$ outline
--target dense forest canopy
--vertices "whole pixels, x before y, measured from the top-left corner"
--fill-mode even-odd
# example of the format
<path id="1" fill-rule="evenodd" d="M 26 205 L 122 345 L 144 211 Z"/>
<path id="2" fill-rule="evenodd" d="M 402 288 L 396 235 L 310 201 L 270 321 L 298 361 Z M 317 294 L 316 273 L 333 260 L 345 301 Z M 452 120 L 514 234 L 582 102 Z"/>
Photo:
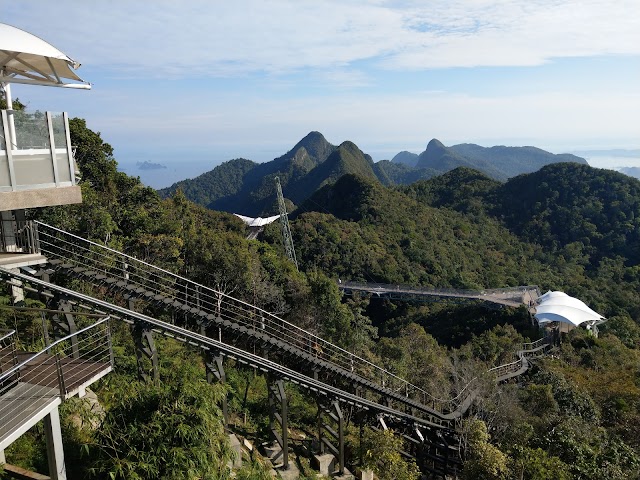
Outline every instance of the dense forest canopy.
<path id="1" fill-rule="evenodd" d="M 454 395 L 482 370 L 512 360 L 517 344 L 536 335 L 526 309 L 490 309 L 479 303 L 402 303 L 365 297 L 344 298 L 338 290 L 337 278 L 431 286 L 482 289 L 537 283 L 542 290 L 559 289 L 579 297 L 609 318 L 598 339 L 579 329 L 570 334 L 552 356 L 539 360 L 520 383 L 497 386 L 489 381 L 461 427 L 465 444 L 464 479 L 637 479 L 640 468 L 640 233 L 640 181 L 575 163 L 554 164 L 502 184 L 473 169 L 463 168 L 407 186 L 387 187 L 378 181 L 369 158 L 349 141 L 336 148 L 314 135 L 280 161 L 289 168 L 290 180 L 315 189 L 309 198 L 296 197 L 298 208 L 290 220 L 301 269 L 299 273 L 284 256 L 278 224 L 269 226 L 258 240 L 246 240 L 243 222 L 227 213 L 210 210 L 188 200 L 180 188 L 166 198 L 118 170 L 113 148 L 79 118 L 69 122 L 82 179 L 83 204 L 35 211 L 30 214 L 58 227 L 125 252 L 257 305 L 401 375 L 440 398 Z M 72 478 L 226 478 L 228 453 L 215 400 L 226 393 L 197 379 L 202 365 L 198 355 L 163 340 L 162 384 L 149 389 L 134 380 L 135 360 L 124 326 L 113 334 L 118 342 L 117 370 L 99 384 L 97 394 L 106 411 L 98 429 L 72 422 L 80 406 L 71 404 L 62 416 Z M 226 391 L 233 411 L 245 413 L 247 434 L 258 441 L 266 430 L 266 398 L 263 377 L 231 367 Z M 382 478 L 391 471 L 398 478 L 416 479 L 415 466 L 394 453 L 402 446 L 398 438 L 370 431 L 361 440 L 355 430 L 349 432 L 350 448 L 368 447 L 367 464 Z M 9 460 L 30 468 L 47 469 L 37 429 L 6 451 Z M 313 406 L 292 386 L 292 411 L 297 416 L 293 428 L 314 430 Z M 213 178 L 210 186 L 230 198 L 239 194 L 237 170 L 228 165 L 229 183 Z M 236 478 L 268 478 L 261 462 L 251 462 Z M 40 318 L 20 313 L 19 320 L 36 332 Z M 307 176 L 322 157 L 326 175 Z M 188 432 L 179 427 L 184 416 L 194 419 L 194 429 Z M 255 184 L 266 190 L 275 171 L 270 171 Z M 171 451 L 171 474 L 157 457 Z M 241 172 L 257 168 L 245 160 L 236 160 Z M 4 326 L 18 317 L 0 313 Z M 150 434 L 156 441 L 153 447 L 144 441 Z"/>

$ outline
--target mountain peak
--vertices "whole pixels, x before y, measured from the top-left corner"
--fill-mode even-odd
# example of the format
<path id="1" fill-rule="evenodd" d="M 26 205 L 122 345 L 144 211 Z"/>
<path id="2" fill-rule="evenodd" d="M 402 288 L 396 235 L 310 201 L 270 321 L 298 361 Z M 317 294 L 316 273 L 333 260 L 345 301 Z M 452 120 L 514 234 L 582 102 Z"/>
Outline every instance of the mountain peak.
<path id="1" fill-rule="evenodd" d="M 429 142 L 427 146 L 426 151 L 432 154 L 441 154 L 446 152 L 446 148 L 444 144 L 438 140 L 434 138 Z"/>
<path id="2" fill-rule="evenodd" d="M 315 131 L 311 131 L 292 148 L 289 153 L 294 153 L 302 147 L 306 150 L 310 157 L 314 159 L 318 163 L 322 163 L 335 148 L 332 144 L 330 144 L 320 132 Z"/>
<path id="3" fill-rule="evenodd" d="M 408 151 L 401 151 L 392 158 L 391 162 L 396 163 L 407 165 L 411 167 L 415 166 L 418 160 L 418 154 L 412 153 Z"/>

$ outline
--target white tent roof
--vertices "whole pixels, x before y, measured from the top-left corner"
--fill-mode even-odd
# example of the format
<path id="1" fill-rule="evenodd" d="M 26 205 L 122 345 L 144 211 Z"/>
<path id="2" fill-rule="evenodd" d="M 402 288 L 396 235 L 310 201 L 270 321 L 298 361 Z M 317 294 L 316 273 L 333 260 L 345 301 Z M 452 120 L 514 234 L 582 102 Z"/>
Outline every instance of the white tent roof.
<path id="1" fill-rule="evenodd" d="M 86 83 L 65 83 L 64 80 L 83 81 L 73 70 L 78 68 L 80 64 L 76 62 L 56 48 L 38 37 L 15 27 L 0 22 L 0 82 L 9 83 L 18 83 L 90 89 L 90 85 Z"/>
<path id="2" fill-rule="evenodd" d="M 265 218 L 260 217 L 254 218 L 245 216 L 238 214 L 233 214 L 243 220 L 249 227 L 261 227 L 271 223 L 281 217 L 278 215 Z"/>
<path id="3" fill-rule="evenodd" d="M 590 308 L 583 302 L 562 292 L 548 292 L 539 298 L 535 316 L 539 323 L 552 322 L 559 322 L 568 323 L 577 326 L 586 322 L 597 323 L 601 323 L 605 318 Z"/>

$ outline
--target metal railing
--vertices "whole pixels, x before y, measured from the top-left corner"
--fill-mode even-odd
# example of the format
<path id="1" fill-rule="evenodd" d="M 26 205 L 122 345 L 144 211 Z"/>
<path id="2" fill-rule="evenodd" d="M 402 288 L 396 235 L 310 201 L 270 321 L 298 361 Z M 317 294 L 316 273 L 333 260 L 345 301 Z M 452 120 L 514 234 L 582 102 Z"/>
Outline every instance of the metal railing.
<path id="1" fill-rule="evenodd" d="M 63 400 L 77 388 L 90 379 L 102 373 L 107 368 L 112 367 L 112 350 L 109 323 L 110 317 L 106 316 L 102 320 L 50 344 L 37 353 L 23 353 L 18 356 L 24 359 L 0 374 L 0 398 L 8 393 L 19 384 L 25 384 L 20 393 L 20 400 L 49 396 L 54 399 L 57 395 Z M 23 405 L 19 402 L 3 402 L 0 412 L 0 425 L 16 414 Z M 72 340 L 77 340 L 78 351 L 79 355 L 73 356 Z"/>
<path id="2" fill-rule="evenodd" d="M 236 323 L 250 331 L 263 333 L 295 347 L 301 351 L 318 359 L 332 363 L 349 372 L 353 372 L 378 385 L 396 392 L 402 392 L 409 398 L 426 405 L 431 404 L 434 397 L 421 388 L 384 369 L 289 322 L 258 307 L 133 257 L 41 222 L 37 222 L 41 252 L 51 260 L 56 258 L 73 265 L 125 282 L 131 287 L 137 287 L 140 295 L 152 296 L 170 306 L 199 310 L 210 314 L 220 322 Z"/>
<path id="3" fill-rule="evenodd" d="M 0 220 L 0 252 L 5 253 L 30 253 L 28 254 L 40 253 L 37 229 L 33 221 Z"/>
<path id="4" fill-rule="evenodd" d="M 350 290 L 365 291 L 370 293 L 382 295 L 393 294 L 437 296 L 442 296 L 473 299 L 485 299 L 488 297 L 501 298 L 505 300 L 512 299 L 517 299 L 518 302 L 522 302 L 523 296 L 528 292 L 539 292 L 539 288 L 535 285 L 490 289 L 477 290 L 429 287 L 419 287 L 403 284 L 390 284 L 372 283 L 349 281 L 340 281 L 339 288 L 343 290 Z"/>
<path id="5" fill-rule="evenodd" d="M 108 312 L 114 320 L 122 321 L 132 325 L 141 322 L 151 328 L 155 332 L 192 346 L 215 352 L 252 368 L 257 368 L 261 371 L 274 374 L 278 378 L 290 381 L 312 392 L 333 396 L 350 404 L 360 406 L 367 410 L 389 415 L 398 418 L 404 418 L 418 425 L 449 428 L 451 420 L 440 414 L 432 412 L 427 408 L 417 408 L 418 412 L 387 405 L 383 402 L 353 393 L 282 365 L 277 362 L 228 344 L 172 324 L 148 316 L 91 296 L 81 293 L 23 274 L 9 271 L 0 267 L 0 278 L 5 279 L 10 283 L 17 281 L 23 286 L 28 285 L 32 292 L 37 292 L 45 288 L 71 299 L 78 308 L 94 312 Z"/>
<path id="6" fill-rule="evenodd" d="M 516 361 L 494 367 L 488 371 L 498 378 L 508 374 L 517 372 L 527 364 L 527 359 L 530 358 L 540 351 L 547 347 L 550 343 L 550 338 L 546 336 L 533 342 L 528 342 L 523 344 L 521 349 L 515 354 L 518 358 Z"/>
<path id="7" fill-rule="evenodd" d="M 367 360 L 362 358 L 260 308 L 125 254 L 41 222 L 37 222 L 41 252 L 51 259 L 56 258 L 75 266 L 81 267 L 104 276 L 104 280 L 114 278 L 126 283 L 130 288 L 135 287 L 142 297 L 146 295 L 178 308 L 184 307 L 210 313 L 221 322 L 235 323 L 253 332 L 260 332 L 286 343 L 320 360 L 332 363 L 347 371 L 355 373 L 379 386 L 398 392 L 411 399 L 442 413 L 449 413 L 458 410 L 473 392 L 478 380 L 474 378 L 453 398 L 447 399 L 437 398 L 422 388 Z M 521 293 L 536 286 L 505 289 L 495 289 L 481 291 L 493 294 Z M 523 345 L 522 350 L 533 350 L 541 340 Z M 436 289 L 442 292 L 460 293 L 460 290 L 446 289 Z M 512 363 L 489 370 L 504 368 L 513 368 Z"/>
<path id="8" fill-rule="evenodd" d="M 12 368 L 18 363 L 15 345 L 15 330 L 6 330 L 0 331 L 0 375 Z M 9 389 L 17 380 L 17 375 L 15 378 L 10 376 L 10 377 L 0 382 L 0 389 L 7 385 Z"/>

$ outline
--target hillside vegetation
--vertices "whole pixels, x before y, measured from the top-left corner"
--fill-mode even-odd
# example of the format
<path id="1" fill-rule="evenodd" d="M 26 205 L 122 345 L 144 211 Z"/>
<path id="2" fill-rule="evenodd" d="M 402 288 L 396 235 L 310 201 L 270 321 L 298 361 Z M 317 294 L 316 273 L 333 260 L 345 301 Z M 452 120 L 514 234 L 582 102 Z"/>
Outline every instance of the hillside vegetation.
<path id="1" fill-rule="evenodd" d="M 338 289 L 337 278 L 455 288 L 493 288 L 537 283 L 542 290 L 560 289 L 577 296 L 609 318 L 598 339 L 577 328 L 550 357 L 541 360 L 516 384 L 497 385 L 489 379 L 460 427 L 465 448 L 463 479 L 637 479 L 640 466 L 640 275 L 637 242 L 640 229 L 638 180 L 573 163 L 551 165 L 502 183 L 467 167 L 407 186 L 386 187 L 378 181 L 373 162 L 350 141 L 333 148 L 316 135 L 281 158 L 279 166 L 262 166 L 267 176 L 250 178 L 257 196 L 246 205 L 269 204 L 268 185 L 274 175 L 281 175 L 299 207 L 291 221 L 301 272 L 285 259 L 278 225 L 270 225 L 258 240 L 245 240 L 244 225 L 232 215 L 195 205 L 180 190 L 166 199 L 118 170 L 112 147 L 80 119 L 71 120 L 71 131 L 82 176 L 83 204 L 39 210 L 31 215 L 269 310 L 412 381 L 439 398 L 452 398 L 474 377 L 492 366 L 511 361 L 518 344 L 536 335 L 525 308 L 494 310 L 481 303 L 401 303 L 366 297 L 343 298 Z M 228 453 L 216 400 L 226 394 L 240 429 L 257 444 L 268 439 L 266 384 L 261 374 L 229 364 L 227 387 L 206 385 L 200 355 L 167 339 L 160 343 L 162 384 L 152 386 L 136 381 L 134 347 L 125 324 L 114 330 L 117 358 L 116 370 L 97 385 L 97 395 L 106 412 L 97 429 L 71 420 L 83 411 L 81 404 L 69 404 L 62 413 L 70 479 L 228 478 Z M 357 462 L 359 450 L 381 478 L 416 479 L 415 465 L 400 458 L 401 438 L 367 429 L 362 437 L 352 424 L 348 431 L 349 462 Z M 18 465 L 47 471 L 42 428 L 36 428 L 7 450 L 7 458 Z M 288 386 L 292 431 L 313 432 L 317 426 L 315 403 L 294 386 Z M 29 336 L 35 338 L 42 324 L 40 316 L 0 310 L 0 326 L 27 325 Z M 227 201 L 240 198 L 256 165 L 236 159 L 245 169 L 242 186 L 211 180 Z M 235 478 L 269 478 L 258 457 L 253 460 Z M 303 198 L 303 188 L 316 189 Z M 238 178 L 230 165 L 230 180 Z M 7 303 L 6 287 L 0 301 Z"/>

